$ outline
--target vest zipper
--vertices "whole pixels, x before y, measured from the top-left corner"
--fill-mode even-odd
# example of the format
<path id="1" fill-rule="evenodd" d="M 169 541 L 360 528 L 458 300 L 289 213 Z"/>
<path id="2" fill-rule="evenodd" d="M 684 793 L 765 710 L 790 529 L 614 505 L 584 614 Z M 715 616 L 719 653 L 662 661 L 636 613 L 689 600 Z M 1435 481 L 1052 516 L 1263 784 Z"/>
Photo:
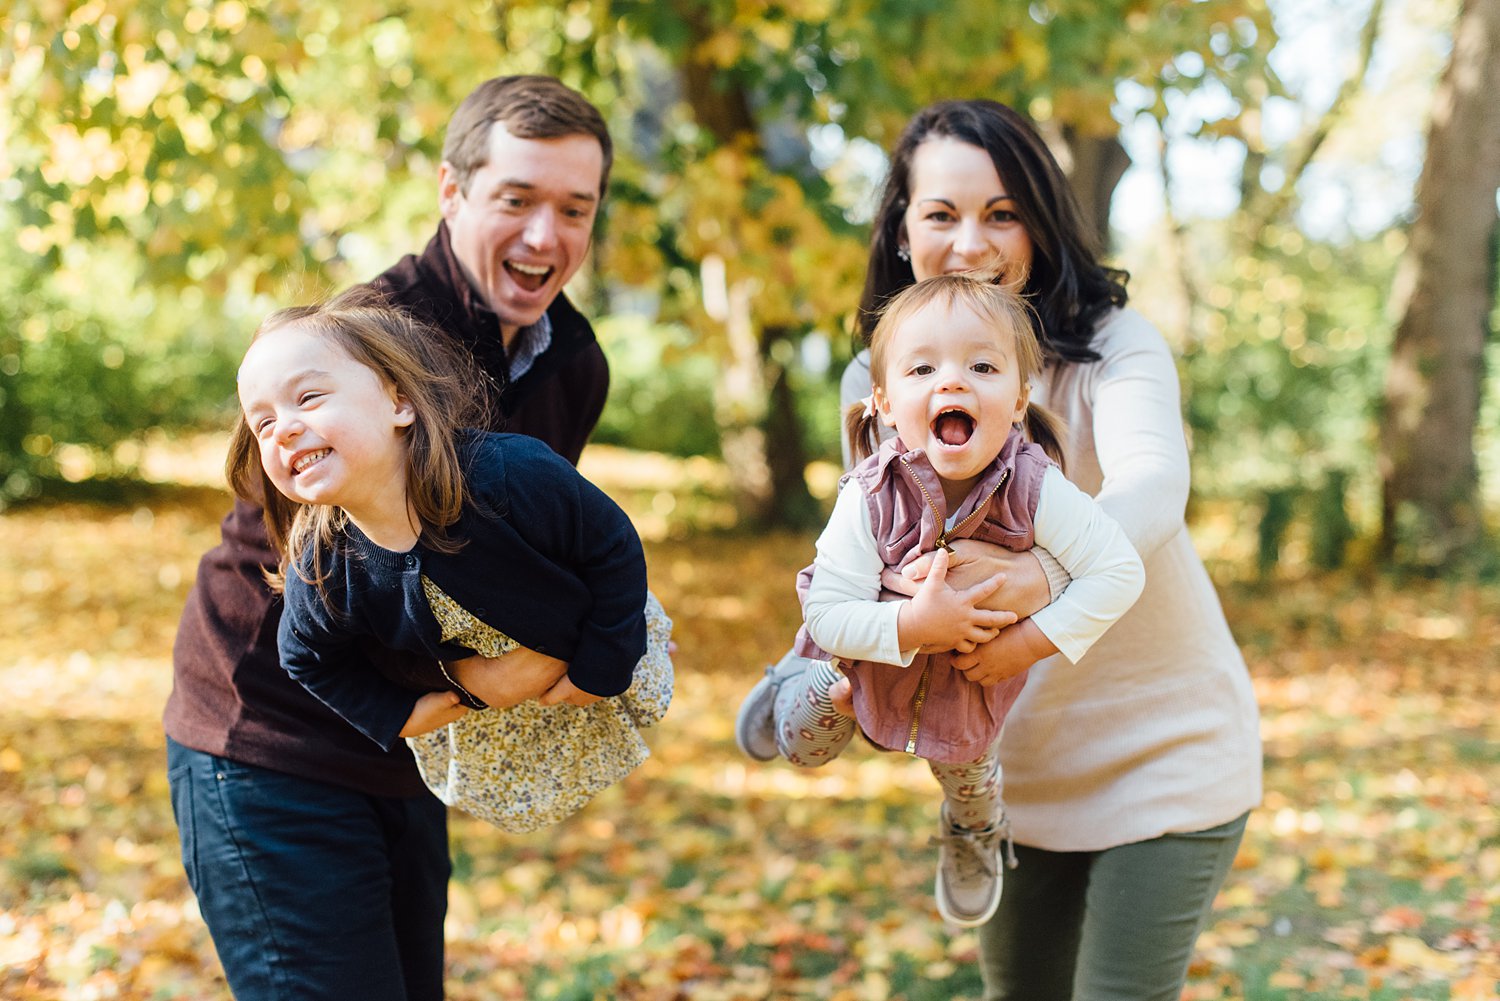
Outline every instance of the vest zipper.
<path id="1" fill-rule="evenodd" d="M 912 718 L 905 750 L 907 754 L 915 754 L 921 714 L 928 689 L 930 666 L 930 658 L 924 666 L 912 704 Z M 1006 468 L 990 493 L 964 520 L 954 527 L 955 532 L 962 530 L 989 502 L 1008 479 L 1011 469 Z M 907 459 L 903 456 L 901 460 L 940 524 L 945 521 L 922 481 L 911 468 Z M 947 540 L 948 528 L 940 529 L 937 541 L 939 546 L 952 552 Z"/>
<path id="2" fill-rule="evenodd" d="M 930 668 L 930 659 L 924 665 L 923 671 L 919 681 L 918 689 L 913 700 L 913 715 L 905 750 L 909 754 L 915 754 L 921 713 L 927 692 Z"/>
<path id="3" fill-rule="evenodd" d="M 1009 477 L 1011 470 L 1007 468 L 1002 471 L 1002 475 L 985 499 L 976 506 L 969 516 L 950 530 L 956 534 L 961 532 L 970 522 L 984 510 L 991 499 L 1005 484 Z M 952 549 L 947 542 L 947 535 L 949 530 L 945 528 L 939 535 L 939 544 L 946 548 Z"/>

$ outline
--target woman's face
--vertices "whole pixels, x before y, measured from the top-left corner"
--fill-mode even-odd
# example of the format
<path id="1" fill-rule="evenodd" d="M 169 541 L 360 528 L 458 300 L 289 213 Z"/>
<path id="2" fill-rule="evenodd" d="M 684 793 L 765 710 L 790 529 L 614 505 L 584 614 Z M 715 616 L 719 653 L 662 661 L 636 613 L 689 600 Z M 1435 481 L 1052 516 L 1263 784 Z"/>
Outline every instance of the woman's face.
<path id="1" fill-rule="evenodd" d="M 1008 195 L 988 153 L 982 148 L 948 136 L 933 136 L 919 144 L 913 154 L 907 208 L 903 217 L 901 243 L 909 249 L 911 266 L 918 281 L 940 274 L 968 271 L 992 265 L 997 261 L 1008 278 L 1028 271 L 1034 253 L 1031 238 L 1018 217 L 1015 200 Z"/>

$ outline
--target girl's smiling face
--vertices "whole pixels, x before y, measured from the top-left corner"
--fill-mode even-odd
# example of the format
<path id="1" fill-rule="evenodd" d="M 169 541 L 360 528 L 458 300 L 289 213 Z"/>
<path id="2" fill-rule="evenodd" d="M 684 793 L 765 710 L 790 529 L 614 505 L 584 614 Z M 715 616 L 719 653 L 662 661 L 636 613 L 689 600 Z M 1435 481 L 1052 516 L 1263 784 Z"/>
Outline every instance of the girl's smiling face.
<path id="1" fill-rule="evenodd" d="M 351 357 L 333 338 L 304 323 L 291 322 L 262 332 L 248 350 L 239 371 L 238 390 L 245 421 L 257 441 L 262 465 L 276 489 L 298 503 L 338 505 L 357 521 L 381 515 L 385 506 L 397 502 L 405 515 L 406 454 L 402 429 L 414 422 L 413 408 L 377 372 Z"/>
<path id="2" fill-rule="evenodd" d="M 1024 419 L 1030 389 L 1022 380 L 1016 355 L 1014 333 L 995 326 L 969 309 L 936 299 L 900 321 L 885 351 L 885 370 L 873 393 L 882 421 L 895 429 L 906 449 L 923 449 L 940 478 L 961 498 L 1000 452 L 1014 424 Z"/>
<path id="3" fill-rule="evenodd" d="M 909 252 L 913 274 L 918 281 L 937 275 L 970 271 L 998 264 L 1009 279 L 1024 276 L 1032 261 L 1034 243 L 1018 215 L 1016 202 L 1006 191 L 988 151 L 953 137 L 935 136 L 922 142 L 912 154 L 908 201 L 902 224 L 903 242 Z"/>

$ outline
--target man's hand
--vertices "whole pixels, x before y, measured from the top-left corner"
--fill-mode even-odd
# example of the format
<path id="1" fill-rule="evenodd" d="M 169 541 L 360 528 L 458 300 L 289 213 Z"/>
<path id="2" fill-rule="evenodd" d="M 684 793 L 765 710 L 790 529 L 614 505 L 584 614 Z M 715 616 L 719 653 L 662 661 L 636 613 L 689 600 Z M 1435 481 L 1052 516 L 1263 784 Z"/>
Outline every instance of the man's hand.
<path id="1" fill-rule="evenodd" d="M 537 700 L 543 705 L 551 705 L 566 703 L 582 707 L 600 701 L 603 697 L 588 693 L 578 688 L 565 675 Z"/>
<path id="2" fill-rule="evenodd" d="M 953 660 L 954 667 L 964 672 L 968 679 L 983 686 L 989 686 L 1023 673 L 1039 660 L 1058 652 L 1057 648 L 1029 618 L 1001 630 L 995 638 L 978 646 L 970 652 L 956 654 Z"/>
<path id="3" fill-rule="evenodd" d="M 463 705 L 458 694 L 450 691 L 437 691 L 428 693 L 420 697 L 407 721 L 397 735 L 403 738 L 414 737 L 440 728 L 460 718 L 468 712 L 467 707 Z"/>
<path id="4" fill-rule="evenodd" d="M 471 657 L 447 663 L 450 674 L 466 690 L 492 707 L 507 708 L 541 696 L 552 688 L 566 673 L 568 663 L 524 647 L 519 647 L 499 658 Z"/>
<path id="5" fill-rule="evenodd" d="M 1037 558 L 1029 552 L 1013 552 L 996 544 L 970 539 L 953 541 L 946 572 L 948 584 L 959 591 L 1000 575 L 1003 582 L 979 604 L 983 609 L 1012 611 L 1017 618 L 1026 618 L 1050 603 L 1051 597 L 1046 577 Z M 929 573 L 938 550 L 914 560 L 900 573 L 887 569 L 882 576 L 882 586 L 900 593 L 914 596 Z"/>
<path id="6" fill-rule="evenodd" d="M 1001 584 L 998 575 L 962 590 L 956 590 L 947 584 L 948 554 L 946 550 L 939 550 L 934 556 L 929 573 L 914 597 L 902 605 L 897 620 L 898 643 L 902 649 L 930 646 L 949 650 L 960 644 L 978 644 L 993 639 L 999 628 L 1014 620 L 1011 613 L 986 610 L 977 606 Z"/>

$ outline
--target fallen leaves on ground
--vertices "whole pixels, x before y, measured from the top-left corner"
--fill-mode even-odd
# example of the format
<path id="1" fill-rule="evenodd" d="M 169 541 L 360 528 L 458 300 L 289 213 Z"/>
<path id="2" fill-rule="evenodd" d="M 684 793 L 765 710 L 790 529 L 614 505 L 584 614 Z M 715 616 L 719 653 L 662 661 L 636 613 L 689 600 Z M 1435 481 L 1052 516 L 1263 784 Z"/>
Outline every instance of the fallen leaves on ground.
<path id="1" fill-rule="evenodd" d="M 686 535 L 661 531 L 648 547 L 653 587 L 677 622 L 679 693 L 645 766 L 560 827 L 517 838 L 454 814 L 448 993 L 455 1001 L 532 998 L 733 1001 L 760 999 L 976 999 L 980 994 L 975 933 L 944 926 L 931 903 L 937 794 L 922 763 L 860 747 L 817 773 L 745 761 L 733 747 L 732 717 L 741 695 L 787 644 L 796 621 L 790 581 L 811 551 L 810 535 Z M 1500 588 L 1323 577 L 1264 588 L 1229 584 L 1222 589 L 1263 705 L 1267 792 L 1191 966 L 1187 998 L 1493 999 L 1500 988 L 1500 729 L 1493 708 L 1500 696 Z M 223 495 L 178 489 L 138 508 L 62 505 L 0 515 L 0 606 L 8 610 L 0 648 L 0 995 L 8 999 L 220 998 L 228 993 L 183 875 L 167 796 L 159 715 L 170 685 L 170 639 L 199 554 L 215 542 Z M 633 513 L 682 511 L 670 489 L 622 483 Z"/>

